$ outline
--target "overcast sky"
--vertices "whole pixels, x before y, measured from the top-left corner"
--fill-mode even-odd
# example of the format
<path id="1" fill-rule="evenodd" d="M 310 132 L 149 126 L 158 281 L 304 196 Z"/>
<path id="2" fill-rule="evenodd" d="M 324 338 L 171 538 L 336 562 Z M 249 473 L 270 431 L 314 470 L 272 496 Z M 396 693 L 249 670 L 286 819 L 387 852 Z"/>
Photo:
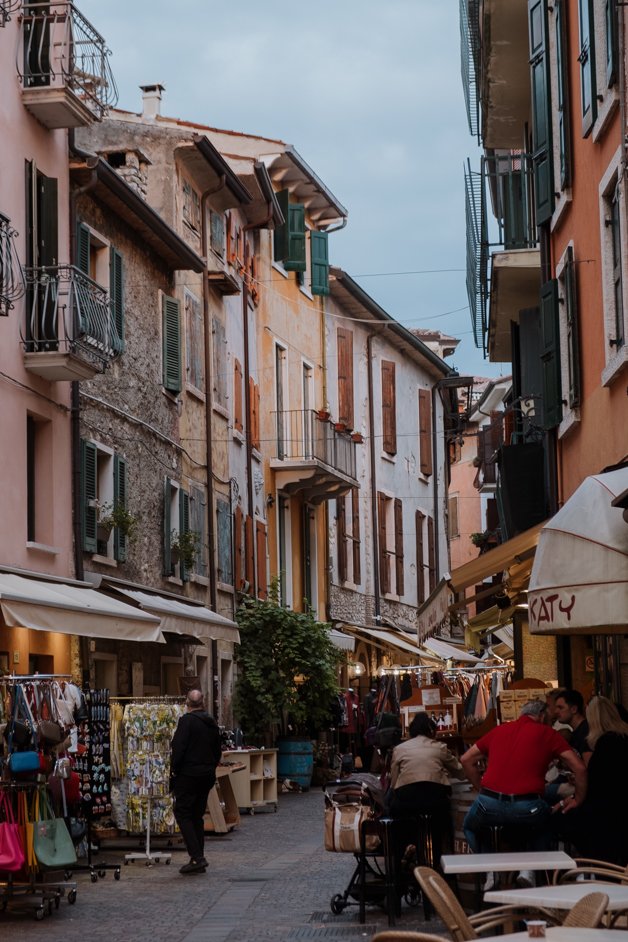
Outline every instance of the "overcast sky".
<path id="1" fill-rule="evenodd" d="M 347 228 L 330 236 L 330 261 L 346 270 L 390 314 L 406 326 L 438 329 L 461 339 L 456 356 L 447 361 L 461 373 L 492 376 L 501 373 L 499 365 L 489 364 L 474 346 L 465 285 L 465 231 L 463 165 L 468 155 L 479 166 L 478 152 L 468 130 L 460 74 L 458 0 L 320 0 L 315 4 L 283 0 L 241 0 L 232 4 L 208 0 L 79 0 L 79 8 L 106 40 L 119 92 L 119 108 L 141 111 L 140 85 L 159 82 L 166 87 L 161 113 L 221 128 L 279 138 L 294 146 L 350 213 Z"/>

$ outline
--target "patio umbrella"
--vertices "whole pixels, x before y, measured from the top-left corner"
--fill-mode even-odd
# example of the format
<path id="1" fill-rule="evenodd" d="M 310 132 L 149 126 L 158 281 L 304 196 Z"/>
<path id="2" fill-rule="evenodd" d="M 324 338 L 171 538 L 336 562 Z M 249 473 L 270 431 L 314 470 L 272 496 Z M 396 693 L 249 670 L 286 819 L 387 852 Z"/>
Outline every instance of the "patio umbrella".
<path id="1" fill-rule="evenodd" d="M 529 622 L 530 631 L 537 634 L 624 633 L 628 632 L 628 523 L 624 520 L 622 507 L 612 506 L 612 501 L 628 489 L 628 467 L 587 477 L 556 515 L 544 525 L 541 531 L 528 590 Z"/>

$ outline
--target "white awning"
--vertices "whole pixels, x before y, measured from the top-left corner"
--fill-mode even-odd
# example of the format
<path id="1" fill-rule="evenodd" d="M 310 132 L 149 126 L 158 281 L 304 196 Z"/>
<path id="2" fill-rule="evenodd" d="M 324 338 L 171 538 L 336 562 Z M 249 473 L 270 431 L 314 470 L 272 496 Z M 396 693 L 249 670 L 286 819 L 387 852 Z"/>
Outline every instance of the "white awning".
<path id="1" fill-rule="evenodd" d="M 165 642 L 160 626 L 159 618 L 89 588 L 56 582 L 49 582 L 28 578 L 11 573 L 0 573 L 0 609 L 7 627 L 19 627 L 88 637 L 138 641 Z"/>
<path id="2" fill-rule="evenodd" d="M 480 663 L 481 659 L 474 655 L 468 653 L 462 649 L 436 638 L 424 638 L 422 642 L 423 647 L 445 660 L 451 659 L 467 663 L 471 663 L 475 664 Z"/>
<path id="3" fill-rule="evenodd" d="M 191 636 L 203 641 L 214 640 L 224 640 L 236 643 L 240 642 L 237 623 L 201 605 L 196 605 L 187 601 L 181 601 L 165 596 L 152 594 L 115 585 L 109 585 L 108 589 L 124 595 L 139 604 L 144 611 L 160 617 L 162 631 Z"/>
<path id="4" fill-rule="evenodd" d="M 329 632 L 329 636 L 334 645 L 340 649 L 353 652 L 355 649 L 355 637 L 333 629 Z"/>
<path id="5" fill-rule="evenodd" d="M 368 627 L 347 625 L 347 630 L 367 636 L 364 640 L 371 638 L 383 646 L 397 649 L 405 654 L 411 654 L 415 657 L 419 656 L 421 652 L 417 645 L 413 641 L 410 636 L 403 637 L 391 631 Z"/>

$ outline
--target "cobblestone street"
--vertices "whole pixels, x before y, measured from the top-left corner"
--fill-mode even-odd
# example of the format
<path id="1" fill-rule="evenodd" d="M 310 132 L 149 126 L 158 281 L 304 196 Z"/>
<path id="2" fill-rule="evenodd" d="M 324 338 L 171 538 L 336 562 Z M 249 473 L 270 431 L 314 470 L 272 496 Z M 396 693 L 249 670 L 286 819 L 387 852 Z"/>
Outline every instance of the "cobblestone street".
<path id="1" fill-rule="evenodd" d="M 6 912 L 0 915 L 1 942 L 35 942 L 40 939 L 55 942 L 225 942 L 335 940 L 361 942 L 387 926 L 387 919 L 380 907 L 368 906 L 366 925 L 359 925 L 357 905 L 349 906 L 341 915 L 333 916 L 329 906 L 332 895 L 344 891 L 352 871 L 352 856 L 326 852 L 323 847 L 323 794 L 319 788 L 306 793 L 281 795 L 277 815 L 269 811 L 242 817 L 241 827 L 230 834 L 206 839 L 206 855 L 211 864 L 206 874 L 182 877 L 177 868 L 188 859 L 183 851 L 175 850 L 170 867 L 162 863 L 149 868 L 139 861 L 122 867 L 120 882 L 113 879 L 112 871 L 93 885 L 86 874 L 78 874 L 78 898 L 73 907 L 63 898 L 59 910 L 37 923 L 31 913 Z M 436 918 L 424 923 L 422 909 L 404 906 L 397 928 L 444 932 Z M 104 855 L 111 862 L 123 859 L 124 851 Z"/>

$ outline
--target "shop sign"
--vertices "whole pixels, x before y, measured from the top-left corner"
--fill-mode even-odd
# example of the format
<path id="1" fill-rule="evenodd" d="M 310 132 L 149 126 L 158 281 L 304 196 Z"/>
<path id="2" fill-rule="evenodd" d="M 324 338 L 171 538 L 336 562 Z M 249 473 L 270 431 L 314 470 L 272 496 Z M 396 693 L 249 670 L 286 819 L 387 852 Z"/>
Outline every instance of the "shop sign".
<path id="1" fill-rule="evenodd" d="M 417 638 L 419 643 L 425 638 L 436 631 L 448 617 L 451 591 L 446 580 L 441 581 L 426 601 L 418 610 L 418 621 Z"/>

